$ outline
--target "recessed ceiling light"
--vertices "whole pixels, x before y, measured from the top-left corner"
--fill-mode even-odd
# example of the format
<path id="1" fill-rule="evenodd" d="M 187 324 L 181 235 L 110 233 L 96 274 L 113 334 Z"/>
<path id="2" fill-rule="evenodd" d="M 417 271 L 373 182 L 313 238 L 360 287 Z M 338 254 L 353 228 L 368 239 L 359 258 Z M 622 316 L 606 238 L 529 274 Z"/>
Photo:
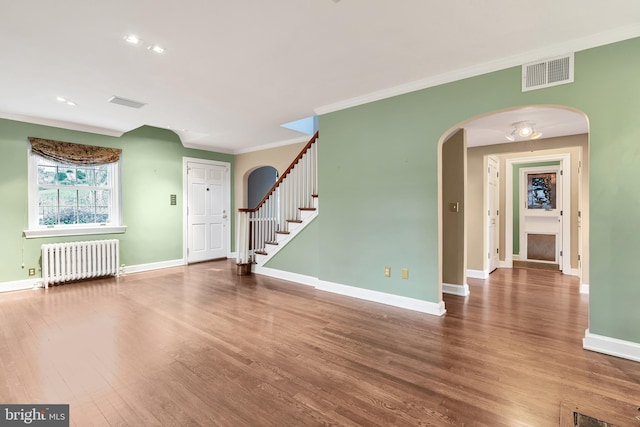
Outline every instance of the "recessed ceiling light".
<path id="1" fill-rule="evenodd" d="M 64 103 L 70 106 L 77 106 L 77 103 L 60 96 L 57 96 L 56 99 L 59 102 Z"/>
<path id="2" fill-rule="evenodd" d="M 163 53 L 165 49 L 163 47 L 153 44 L 155 45 L 149 45 L 147 49 L 159 54 L 161 54 Z"/>
<path id="3" fill-rule="evenodd" d="M 135 45 L 139 45 L 142 41 L 140 38 L 135 35 L 128 35 L 124 37 L 124 40 L 128 43 Z"/>

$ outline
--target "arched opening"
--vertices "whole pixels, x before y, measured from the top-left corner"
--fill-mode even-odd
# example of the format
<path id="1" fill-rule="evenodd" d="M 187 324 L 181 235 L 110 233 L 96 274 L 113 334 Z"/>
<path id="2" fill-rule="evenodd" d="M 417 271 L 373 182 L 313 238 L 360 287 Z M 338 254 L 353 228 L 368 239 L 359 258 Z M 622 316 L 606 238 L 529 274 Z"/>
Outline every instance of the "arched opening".
<path id="1" fill-rule="evenodd" d="M 255 208 L 262 200 L 266 194 L 276 182 L 278 178 L 278 172 L 273 166 L 264 166 L 253 169 L 248 175 L 247 182 L 247 188 L 248 208 Z"/>
<path id="2" fill-rule="evenodd" d="M 584 113 L 563 106 L 547 105 L 536 105 L 493 112 L 469 119 L 454 126 L 441 137 L 438 151 L 439 183 L 439 228 L 440 282 L 442 292 L 465 295 L 468 289 L 466 278 L 471 277 L 484 279 L 496 268 L 511 268 L 520 261 L 529 262 L 535 245 L 530 242 L 542 235 L 541 242 L 551 242 L 552 254 L 538 263 L 580 277 L 581 291 L 588 291 L 589 272 L 588 263 L 588 121 Z M 549 230 L 538 228 L 537 217 L 552 215 L 548 206 L 533 212 L 531 223 L 521 222 L 522 210 L 529 207 L 523 201 L 528 191 L 519 171 L 528 168 L 533 172 L 550 172 L 546 168 L 558 170 L 558 191 L 564 189 L 564 208 L 556 209 L 557 217 L 549 222 L 555 221 L 561 225 Z M 451 217 L 456 206 L 451 205 L 453 198 L 460 199 L 459 214 L 463 237 L 456 236 L 447 225 L 447 216 Z M 463 175 L 455 167 L 464 167 L 464 183 L 461 194 L 453 194 L 446 181 L 449 175 Z M 455 283 L 451 283 L 451 241 L 456 239 L 462 245 L 463 257 L 457 252 L 455 266 Z M 529 134 L 521 137 L 517 132 L 517 123 L 524 121 L 535 125 L 535 131 L 543 134 L 532 140 Z M 451 159 L 452 142 L 459 133 L 464 152 Z"/>

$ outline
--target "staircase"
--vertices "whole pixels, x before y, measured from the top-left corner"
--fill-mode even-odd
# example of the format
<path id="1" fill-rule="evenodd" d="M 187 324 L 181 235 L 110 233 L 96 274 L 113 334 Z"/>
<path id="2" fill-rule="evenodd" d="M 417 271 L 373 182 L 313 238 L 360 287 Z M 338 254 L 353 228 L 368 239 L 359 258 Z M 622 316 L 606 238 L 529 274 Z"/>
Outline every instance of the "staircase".
<path id="1" fill-rule="evenodd" d="M 317 150 L 318 132 L 316 132 L 291 164 L 256 207 L 251 209 L 239 209 L 237 223 L 237 264 L 242 265 L 251 264 L 261 267 L 318 215 L 317 168 Z"/>

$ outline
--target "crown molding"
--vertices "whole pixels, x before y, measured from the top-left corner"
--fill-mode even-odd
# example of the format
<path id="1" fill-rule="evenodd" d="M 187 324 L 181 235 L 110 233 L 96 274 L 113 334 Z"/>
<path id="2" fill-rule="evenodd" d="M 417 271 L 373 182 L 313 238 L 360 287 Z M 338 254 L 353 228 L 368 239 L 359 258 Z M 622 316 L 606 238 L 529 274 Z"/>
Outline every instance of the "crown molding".
<path id="1" fill-rule="evenodd" d="M 59 128 L 69 130 L 85 132 L 115 137 L 121 137 L 126 131 L 99 127 L 66 121 L 29 116 L 4 112 L 0 112 L 0 118 L 27 123 Z"/>
<path id="2" fill-rule="evenodd" d="M 242 154 L 274 148 L 289 145 L 295 144 L 303 142 L 308 142 L 312 135 L 306 136 L 298 137 L 290 139 L 258 146 L 241 149 L 233 151 L 233 155 Z"/>
<path id="3" fill-rule="evenodd" d="M 314 112 L 318 115 L 322 115 L 388 98 L 428 88 L 517 66 L 527 63 L 572 52 L 576 52 L 633 38 L 640 37 L 640 25 L 633 25 L 606 32 L 599 33 L 557 44 L 484 63 L 442 74 L 426 78 L 341 101 L 316 108 Z"/>

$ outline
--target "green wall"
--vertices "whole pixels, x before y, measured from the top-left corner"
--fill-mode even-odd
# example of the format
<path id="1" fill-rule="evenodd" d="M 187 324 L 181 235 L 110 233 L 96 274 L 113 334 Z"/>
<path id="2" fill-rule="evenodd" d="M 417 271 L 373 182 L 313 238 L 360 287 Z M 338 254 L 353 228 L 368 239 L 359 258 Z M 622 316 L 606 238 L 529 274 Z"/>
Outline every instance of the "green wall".
<path id="1" fill-rule="evenodd" d="M 265 264 L 265 267 L 306 275 L 313 277 L 317 277 L 318 273 L 318 260 L 317 245 L 320 220 L 318 216 L 310 223 L 285 246 L 279 251 L 278 256 L 274 257 Z"/>
<path id="2" fill-rule="evenodd" d="M 192 157 L 229 162 L 233 165 L 233 155 L 223 154 L 184 148 L 175 134 L 171 131 L 149 127 L 141 127 L 118 138 L 0 119 L 0 218 L 0 283 L 28 278 L 28 268 L 33 267 L 40 269 L 40 246 L 44 243 L 115 238 L 120 239 L 121 264 L 135 265 L 182 259 L 183 231 L 182 204 L 182 157 Z M 122 198 L 123 222 L 128 228 L 125 234 L 58 237 L 30 239 L 23 238 L 23 231 L 28 228 L 28 190 L 27 177 L 29 136 L 122 149 Z M 169 204 L 169 194 L 176 194 L 178 198 L 176 207 Z M 231 183 L 231 203 L 233 203 L 233 183 Z"/>
<path id="3" fill-rule="evenodd" d="M 439 140 L 447 130 L 472 117 L 501 109 L 538 104 L 569 106 L 586 113 L 590 124 L 590 239 L 591 243 L 590 329 L 592 333 L 640 343 L 640 292 L 635 265 L 640 257 L 640 197 L 636 197 L 640 171 L 640 128 L 637 124 L 640 113 L 640 38 L 575 53 L 575 83 L 522 93 L 520 66 L 327 114 L 320 116 L 319 170 L 320 220 L 317 241 L 308 243 L 311 254 L 318 250 L 317 276 L 322 280 L 435 302 L 440 300 L 438 285 L 438 262 L 437 161 Z M 389 280 L 382 275 L 383 265 L 391 265 L 393 274 L 403 267 L 410 268 L 410 280 L 401 280 L 396 273 Z"/>
<path id="4" fill-rule="evenodd" d="M 513 255 L 519 255 L 520 251 L 519 228 L 519 219 L 520 205 L 519 201 L 520 193 L 520 169 L 523 168 L 537 167 L 552 166 L 556 166 L 560 164 L 560 161 L 542 162 L 522 164 L 514 164 L 513 167 L 513 237 Z"/>

